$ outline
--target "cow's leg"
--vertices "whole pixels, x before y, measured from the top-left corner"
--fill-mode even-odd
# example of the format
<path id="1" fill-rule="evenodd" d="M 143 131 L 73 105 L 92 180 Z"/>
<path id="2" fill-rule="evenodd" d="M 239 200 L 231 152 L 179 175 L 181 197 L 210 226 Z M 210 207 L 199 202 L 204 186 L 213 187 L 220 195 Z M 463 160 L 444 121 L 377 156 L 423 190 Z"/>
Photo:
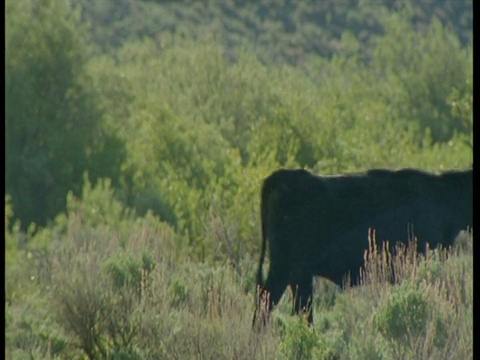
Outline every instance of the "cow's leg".
<path id="1" fill-rule="evenodd" d="M 273 309 L 279 302 L 288 284 L 287 278 L 288 272 L 285 268 L 276 270 L 276 269 L 271 268 L 267 277 L 264 287 L 260 289 L 258 302 L 255 311 L 254 315 L 253 324 L 255 326 L 257 316 L 259 312 L 263 314 L 263 323 L 265 326 L 270 313 Z M 267 302 L 263 304 L 264 308 L 261 310 L 261 304 L 262 300 Z"/>
<path id="2" fill-rule="evenodd" d="M 292 290 L 293 296 L 293 313 L 296 314 L 307 313 L 308 315 L 307 319 L 309 324 L 313 324 L 313 308 L 312 304 L 313 298 L 313 292 L 312 275 L 306 275 L 293 282 L 289 284 Z"/>
<path id="3" fill-rule="evenodd" d="M 269 294 L 269 301 L 268 303 L 270 312 L 274 306 L 278 304 L 288 283 L 287 278 L 288 273 L 284 269 L 280 269 L 276 271 L 274 270 L 269 272 L 263 291 Z"/>

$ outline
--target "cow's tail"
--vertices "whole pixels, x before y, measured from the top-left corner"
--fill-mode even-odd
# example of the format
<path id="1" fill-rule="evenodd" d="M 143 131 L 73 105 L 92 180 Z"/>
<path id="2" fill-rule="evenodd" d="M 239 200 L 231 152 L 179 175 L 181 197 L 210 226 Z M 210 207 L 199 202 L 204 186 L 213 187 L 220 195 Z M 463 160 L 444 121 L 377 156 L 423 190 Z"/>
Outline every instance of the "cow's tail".
<path id="1" fill-rule="evenodd" d="M 256 280 L 257 290 L 258 288 L 262 289 L 264 284 L 263 281 L 263 267 L 265 256 L 266 251 L 267 231 L 267 208 L 268 203 L 267 199 L 268 195 L 267 187 L 265 185 L 262 187 L 261 202 L 261 227 L 262 239 L 260 259 L 259 265 L 257 273 Z"/>

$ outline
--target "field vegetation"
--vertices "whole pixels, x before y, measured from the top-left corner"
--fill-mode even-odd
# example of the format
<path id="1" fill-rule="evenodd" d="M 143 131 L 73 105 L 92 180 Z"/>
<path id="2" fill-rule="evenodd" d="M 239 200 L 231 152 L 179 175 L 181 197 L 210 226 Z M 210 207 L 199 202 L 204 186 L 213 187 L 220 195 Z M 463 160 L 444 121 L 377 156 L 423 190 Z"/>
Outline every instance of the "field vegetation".
<path id="1" fill-rule="evenodd" d="M 255 274 L 260 246 L 259 193 L 262 179 L 278 167 L 304 167 L 324 175 L 378 168 L 414 167 L 436 172 L 473 166 L 473 55 L 471 31 L 471 1 L 431 2 L 419 5 L 406 1 L 388 2 L 374 9 L 369 1 L 329 2 L 323 7 L 312 2 L 274 2 L 263 0 L 247 6 L 235 1 L 180 2 L 146 1 L 6 1 L 6 74 L 5 274 L 5 354 L 7 359 L 461 359 L 473 358 L 473 232 L 462 234 L 459 248 L 430 251 L 426 259 L 409 250 L 389 264 L 380 248 L 368 254 L 364 286 L 341 290 L 322 278 L 315 281 L 315 325 L 310 329 L 302 318 L 292 316 L 287 291 L 268 328 L 259 334 L 251 331 L 255 289 Z M 402 279 L 395 287 L 384 281 L 387 266 L 394 266 Z"/>

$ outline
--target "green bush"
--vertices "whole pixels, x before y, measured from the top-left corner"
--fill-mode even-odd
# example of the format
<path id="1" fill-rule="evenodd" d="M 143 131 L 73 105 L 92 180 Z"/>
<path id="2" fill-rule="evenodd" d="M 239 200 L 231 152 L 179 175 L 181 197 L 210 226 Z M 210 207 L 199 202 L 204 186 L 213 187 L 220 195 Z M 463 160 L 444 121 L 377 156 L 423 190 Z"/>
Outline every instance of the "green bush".
<path id="1" fill-rule="evenodd" d="M 176 307 L 188 300 L 188 291 L 184 283 L 181 279 L 177 278 L 170 278 L 169 281 L 169 302 L 172 307 Z"/>
<path id="2" fill-rule="evenodd" d="M 140 294 L 142 277 L 142 269 L 141 262 L 133 257 L 131 254 L 121 253 L 111 257 L 104 263 L 105 271 L 111 279 L 115 288 L 120 289 L 124 287 L 128 287 L 131 288 Z"/>
<path id="3" fill-rule="evenodd" d="M 295 317 L 291 318 L 284 318 L 282 322 L 284 327 L 281 330 L 283 337 L 281 349 L 286 358 L 291 359 L 311 359 L 313 354 L 313 350 L 319 342 L 319 338 L 312 328 L 308 326 L 306 319 L 299 317 Z"/>
<path id="4" fill-rule="evenodd" d="M 425 334 L 427 322 L 429 318 L 429 306 L 427 301 L 424 297 L 424 293 L 421 288 L 417 289 L 405 282 L 394 290 L 389 301 L 382 305 L 378 310 L 376 317 L 377 328 L 386 338 L 401 342 L 408 340 L 415 337 L 421 336 Z"/>

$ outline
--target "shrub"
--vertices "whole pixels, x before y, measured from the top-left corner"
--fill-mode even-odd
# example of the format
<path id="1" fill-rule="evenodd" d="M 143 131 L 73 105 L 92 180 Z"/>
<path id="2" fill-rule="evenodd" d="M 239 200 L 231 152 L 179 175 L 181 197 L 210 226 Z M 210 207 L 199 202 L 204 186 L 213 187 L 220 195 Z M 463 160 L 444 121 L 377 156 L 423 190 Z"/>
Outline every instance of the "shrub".
<path id="1" fill-rule="evenodd" d="M 378 329 L 386 338 L 401 342 L 409 341 L 418 336 L 425 335 L 427 321 L 429 318 L 429 308 L 428 303 L 424 297 L 424 291 L 417 289 L 406 281 L 402 285 L 394 289 L 390 299 L 378 309 L 376 316 L 376 322 Z"/>

